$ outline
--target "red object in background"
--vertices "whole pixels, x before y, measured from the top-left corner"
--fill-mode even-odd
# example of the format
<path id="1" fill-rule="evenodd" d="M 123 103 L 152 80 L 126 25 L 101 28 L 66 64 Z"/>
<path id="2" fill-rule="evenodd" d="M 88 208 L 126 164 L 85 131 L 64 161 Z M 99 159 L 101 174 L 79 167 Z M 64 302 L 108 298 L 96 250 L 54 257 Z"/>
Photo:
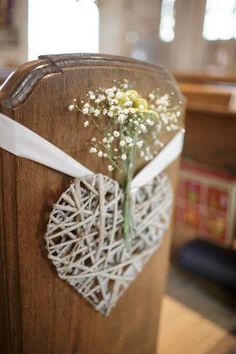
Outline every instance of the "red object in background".
<path id="1" fill-rule="evenodd" d="M 217 243 L 228 246 L 233 245 L 235 235 L 236 213 L 236 177 L 229 174 L 222 170 L 217 170 L 195 162 L 187 160 L 182 160 L 180 170 L 179 184 L 177 189 L 176 208 L 176 215 L 175 219 L 179 234 L 182 228 L 183 233 L 187 233 L 191 236 L 197 235 Z"/>
<path id="2" fill-rule="evenodd" d="M 228 204 L 228 191 L 224 192 L 223 190 L 219 190 L 215 188 L 209 188 L 208 193 L 208 206 L 215 209 L 220 210 L 224 212 L 227 212 Z"/>

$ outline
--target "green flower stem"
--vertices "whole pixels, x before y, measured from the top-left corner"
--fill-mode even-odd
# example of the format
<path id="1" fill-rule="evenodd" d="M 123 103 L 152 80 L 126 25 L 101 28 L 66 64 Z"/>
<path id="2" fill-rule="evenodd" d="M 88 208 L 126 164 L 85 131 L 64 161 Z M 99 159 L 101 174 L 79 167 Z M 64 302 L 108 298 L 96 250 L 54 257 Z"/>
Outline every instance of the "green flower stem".
<path id="1" fill-rule="evenodd" d="M 126 178 L 123 189 L 124 193 L 124 214 L 123 212 L 124 217 L 123 226 L 124 238 L 127 245 L 130 245 L 133 233 L 133 219 L 132 206 L 133 208 L 130 190 L 131 188 L 131 183 L 133 176 L 133 166 L 135 153 L 135 149 L 136 148 L 132 147 L 126 161 L 125 162 L 125 172 Z"/>

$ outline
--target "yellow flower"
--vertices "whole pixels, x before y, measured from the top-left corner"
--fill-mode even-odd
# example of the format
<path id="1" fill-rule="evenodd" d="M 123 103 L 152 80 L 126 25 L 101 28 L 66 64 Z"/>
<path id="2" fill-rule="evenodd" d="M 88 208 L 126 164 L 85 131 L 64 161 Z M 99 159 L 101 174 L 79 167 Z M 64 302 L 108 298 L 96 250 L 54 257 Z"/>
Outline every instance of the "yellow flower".
<path id="1" fill-rule="evenodd" d="M 124 92 L 118 92 L 116 95 L 117 104 L 123 106 L 124 104 L 127 100 L 126 93 Z"/>
<path id="2" fill-rule="evenodd" d="M 133 90 L 128 90 L 124 92 L 119 92 L 116 94 L 116 98 L 118 102 L 118 105 L 122 105 L 121 106 L 125 105 L 125 103 L 130 101 L 133 102 L 139 97 L 140 97 L 137 91 Z"/>
<path id="3" fill-rule="evenodd" d="M 147 99 L 145 99 L 140 96 L 141 97 L 136 98 L 134 102 L 134 108 L 139 108 L 137 109 L 143 110 L 148 109 L 148 102 L 145 100 Z"/>
<path id="4" fill-rule="evenodd" d="M 133 102 L 140 97 L 140 96 L 136 90 L 127 90 L 125 93 L 128 99 L 129 100 Z"/>
<path id="5" fill-rule="evenodd" d="M 136 90 L 131 89 L 124 92 L 119 91 L 116 95 L 117 104 L 125 107 L 127 102 L 132 102 L 132 106 L 133 114 L 138 113 L 142 113 L 142 117 L 144 120 L 150 118 L 157 120 L 160 118 L 158 113 L 151 109 L 149 109 L 149 105 L 148 101 L 141 96 Z"/>

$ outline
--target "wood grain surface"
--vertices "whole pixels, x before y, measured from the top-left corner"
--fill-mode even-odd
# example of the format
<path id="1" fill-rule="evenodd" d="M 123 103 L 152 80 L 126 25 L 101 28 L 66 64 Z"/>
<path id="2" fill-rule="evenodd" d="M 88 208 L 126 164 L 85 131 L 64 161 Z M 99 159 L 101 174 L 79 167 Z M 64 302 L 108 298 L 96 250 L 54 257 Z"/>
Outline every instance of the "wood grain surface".
<path id="1" fill-rule="evenodd" d="M 167 266 L 171 230 L 166 233 L 162 246 L 151 259 L 137 280 L 132 284 L 108 318 L 104 318 L 87 303 L 66 283 L 59 279 L 53 266 L 47 258 L 44 237 L 49 214 L 53 204 L 71 181 L 70 177 L 25 159 L 15 157 L 9 153 L 1 150 L 0 218 L 1 254 L 0 308 L 1 312 L 0 329 L 0 353 L 9 354 L 144 354 L 156 354 L 156 346 L 160 308 Z M 83 130 L 82 121 L 76 113 L 68 112 L 67 107 L 73 98 L 83 99 L 89 89 L 95 89 L 100 86 L 109 87 L 114 79 L 119 80 L 126 79 L 144 95 L 158 86 L 164 91 L 176 91 L 176 100 L 182 99 L 175 83 L 162 67 L 151 65 L 125 58 L 97 55 L 66 55 L 62 56 L 43 57 L 37 61 L 28 63 L 19 68 L 3 87 L 0 96 L 0 111 L 6 114 L 48 140 L 95 172 L 106 173 L 106 168 L 102 162 L 88 154 L 86 142 L 90 136 L 94 135 L 93 130 Z M 178 160 L 167 169 L 174 189 Z"/>

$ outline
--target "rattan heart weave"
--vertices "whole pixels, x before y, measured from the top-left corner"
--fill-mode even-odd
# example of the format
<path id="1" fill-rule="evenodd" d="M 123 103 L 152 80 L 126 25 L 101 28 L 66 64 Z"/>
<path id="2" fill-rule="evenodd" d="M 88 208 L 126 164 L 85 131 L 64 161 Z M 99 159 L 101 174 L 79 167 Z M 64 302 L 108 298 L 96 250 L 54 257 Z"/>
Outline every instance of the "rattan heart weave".
<path id="1" fill-rule="evenodd" d="M 63 194 L 55 205 L 51 214 L 45 238 L 47 243 L 48 257 L 56 267 L 59 277 L 65 280 L 72 286 L 99 311 L 104 315 L 108 315 L 124 292 L 142 269 L 159 245 L 169 225 L 172 206 L 172 191 L 170 183 L 166 174 L 160 173 L 151 183 L 136 190 L 133 194 L 133 208 L 132 213 L 134 229 L 131 245 L 127 246 L 122 235 L 123 209 L 123 193 L 119 183 L 108 177 L 100 174 L 91 175 L 85 178 L 77 178 Z"/>

